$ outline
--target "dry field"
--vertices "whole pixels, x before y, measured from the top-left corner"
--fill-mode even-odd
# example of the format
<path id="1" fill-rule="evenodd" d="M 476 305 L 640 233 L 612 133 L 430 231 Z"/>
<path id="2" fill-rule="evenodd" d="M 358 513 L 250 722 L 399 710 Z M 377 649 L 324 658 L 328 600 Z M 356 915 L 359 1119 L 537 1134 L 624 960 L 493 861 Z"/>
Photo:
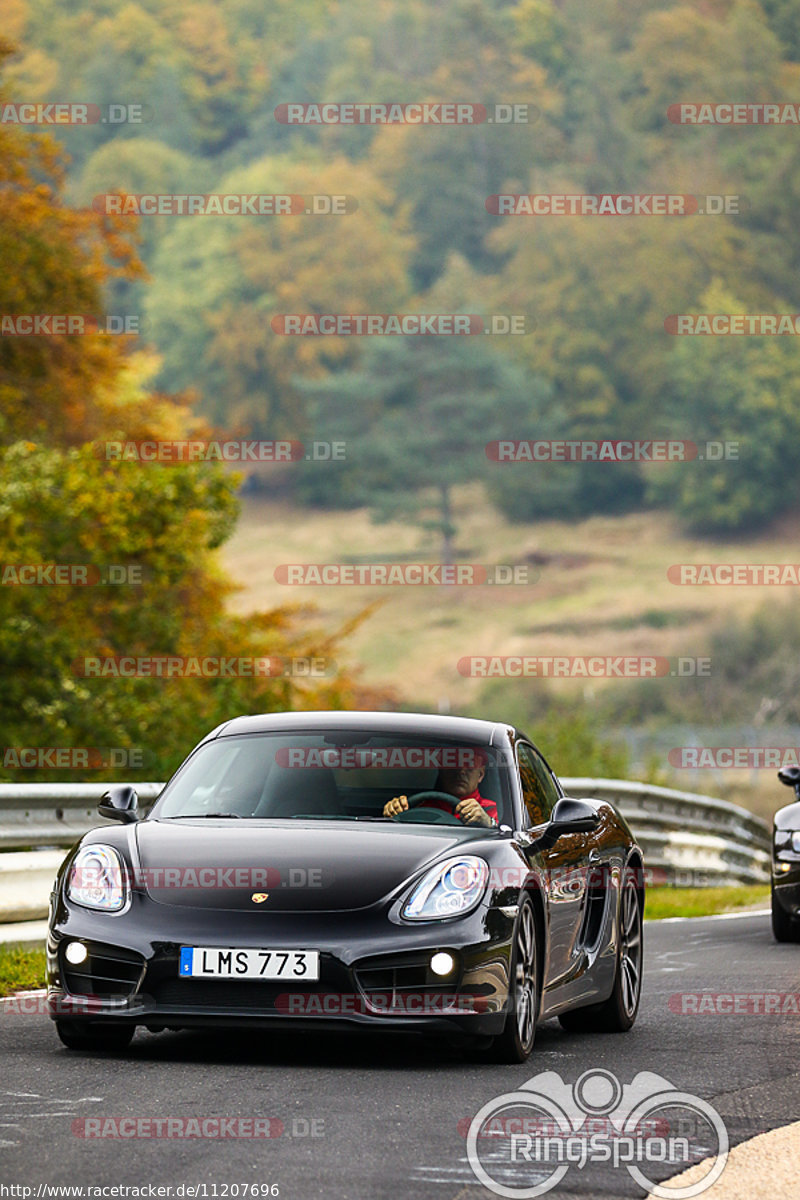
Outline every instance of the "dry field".
<path id="1" fill-rule="evenodd" d="M 459 674 L 458 660 L 472 655 L 641 655 L 702 656 L 709 652 L 709 630 L 732 614 L 747 615 L 769 600 L 786 601 L 792 589 L 749 586 L 678 586 L 666 579 L 670 564 L 710 562 L 769 563 L 792 562 L 799 530 L 796 522 L 775 527 L 768 537 L 726 543 L 685 537 L 668 514 L 652 512 L 621 517 L 599 517 L 572 524 L 551 521 L 533 525 L 511 525 L 499 517 L 476 487 L 457 494 L 457 560 L 467 564 L 528 566 L 530 581 L 526 585 L 436 586 L 288 586 L 275 581 L 276 568 L 283 564 L 440 562 L 438 541 L 405 524 L 373 525 L 366 511 L 312 512 L 269 499 L 247 498 L 236 532 L 223 551 L 223 564 L 241 589 L 231 597 L 231 607 L 239 613 L 286 604 L 315 605 L 314 623 L 332 632 L 372 606 L 373 610 L 343 645 L 343 656 L 361 666 L 364 683 L 392 687 L 409 709 L 462 711 L 476 698 L 483 681 Z M 791 797 L 767 770 L 757 782 L 749 776 L 724 776 L 726 794 L 757 809 L 770 811 Z M 595 679 L 578 688 L 584 702 L 610 682 Z M 672 784 L 685 787 L 689 784 L 675 775 Z M 576 691 L 572 681 L 559 685 Z"/>

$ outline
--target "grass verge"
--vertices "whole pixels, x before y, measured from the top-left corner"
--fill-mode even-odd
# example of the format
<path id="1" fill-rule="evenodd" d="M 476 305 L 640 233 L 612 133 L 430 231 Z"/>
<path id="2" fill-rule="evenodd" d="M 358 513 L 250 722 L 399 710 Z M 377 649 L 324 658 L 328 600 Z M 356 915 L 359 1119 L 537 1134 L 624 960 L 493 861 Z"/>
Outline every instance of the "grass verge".
<path id="1" fill-rule="evenodd" d="M 770 885 L 740 885 L 742 886 L 690 888 L 662 886 L 648 888 L 646 892 L 645 917 L 651 921 L 673 917 L 693 917 L 714 915 L 756 905 L 769 905 Z"/>
<path id="2" fill-rule="evenodd" d="M 45 983 L 46 962 L 44 949 L 12 945 L 0 945 L 0 996 L 6 996 L 21 990 L 43 987 Z"/>

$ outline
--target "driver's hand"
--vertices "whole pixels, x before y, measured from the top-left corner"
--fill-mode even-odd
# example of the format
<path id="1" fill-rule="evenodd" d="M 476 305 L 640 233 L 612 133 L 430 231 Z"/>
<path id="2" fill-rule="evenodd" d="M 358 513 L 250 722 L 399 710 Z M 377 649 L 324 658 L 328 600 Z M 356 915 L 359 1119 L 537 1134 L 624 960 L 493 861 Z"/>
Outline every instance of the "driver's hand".
<path id="1" fill-rule="evenodd" d="M 395 797 L 386 804 L 383 810 L 384 817 L 392 817 L 409 808 L 408 800 L 406 795 Z"/>
<path id="2" fill-rule="evenodd" d="M 483 808 L 475 798 L 467 798 L 460 801 L 454 810 L 456 815 L 466 824 L 473 824 L 487 826 L 492 826 L 494 823 L 489 815 Z"/>

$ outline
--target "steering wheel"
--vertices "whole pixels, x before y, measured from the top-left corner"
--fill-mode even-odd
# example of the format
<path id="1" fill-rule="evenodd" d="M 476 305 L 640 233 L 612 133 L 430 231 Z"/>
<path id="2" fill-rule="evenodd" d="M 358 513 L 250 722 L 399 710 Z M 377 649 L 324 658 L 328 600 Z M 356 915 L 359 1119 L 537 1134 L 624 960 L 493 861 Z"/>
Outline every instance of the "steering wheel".
<path id="1" fill-rule="evenodd" d="M 461 825 L 461 820 L 455 814 L 455 809 L 462 799 L 445 792 L 434 790 L 428 790 L 416 794 L 407 800 L 408 809 L 402 811 L 390 819 L 397 820 L 415 820 L 412 815 L 413 810 L 429 800 L 444 801 L 450 808 L 450 813 L 445 813 L 435 808 L 430 809 L 431 819 L 430 823 L 447 823 Z"/>

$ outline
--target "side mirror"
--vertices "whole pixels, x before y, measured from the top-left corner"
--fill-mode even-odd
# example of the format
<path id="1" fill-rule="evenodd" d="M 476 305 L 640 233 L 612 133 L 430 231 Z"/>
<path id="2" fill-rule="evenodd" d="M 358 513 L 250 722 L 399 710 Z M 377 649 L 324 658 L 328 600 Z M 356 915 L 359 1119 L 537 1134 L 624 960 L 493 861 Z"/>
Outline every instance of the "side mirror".
<path id="1" fill-rule="evenodd" d="M 98 805 L 98 812 L 103 817 L 125 823 L 132 823 L 139 820 L 138 807 L 138 795 L 133 785 L 114 785 L 102 797 Z"/>
<path id="2" fill-rule="evenodd" d="M 790 766 L 779 769 L 777 774 L 780 781 L 785 785 L 797 788 L 800 783 L 800 767 L 796 766 Z"/>
<path id="3" fill-rule="evenodd" d="M 562 836 L 568 834 L 590 832 L 595 829 L 600 820 L 600 815 L 593 805 L 584 800 L 561 797 L 552 810 L 551 818 L 540 840 L 547 846 L 551 846 Z"/>

